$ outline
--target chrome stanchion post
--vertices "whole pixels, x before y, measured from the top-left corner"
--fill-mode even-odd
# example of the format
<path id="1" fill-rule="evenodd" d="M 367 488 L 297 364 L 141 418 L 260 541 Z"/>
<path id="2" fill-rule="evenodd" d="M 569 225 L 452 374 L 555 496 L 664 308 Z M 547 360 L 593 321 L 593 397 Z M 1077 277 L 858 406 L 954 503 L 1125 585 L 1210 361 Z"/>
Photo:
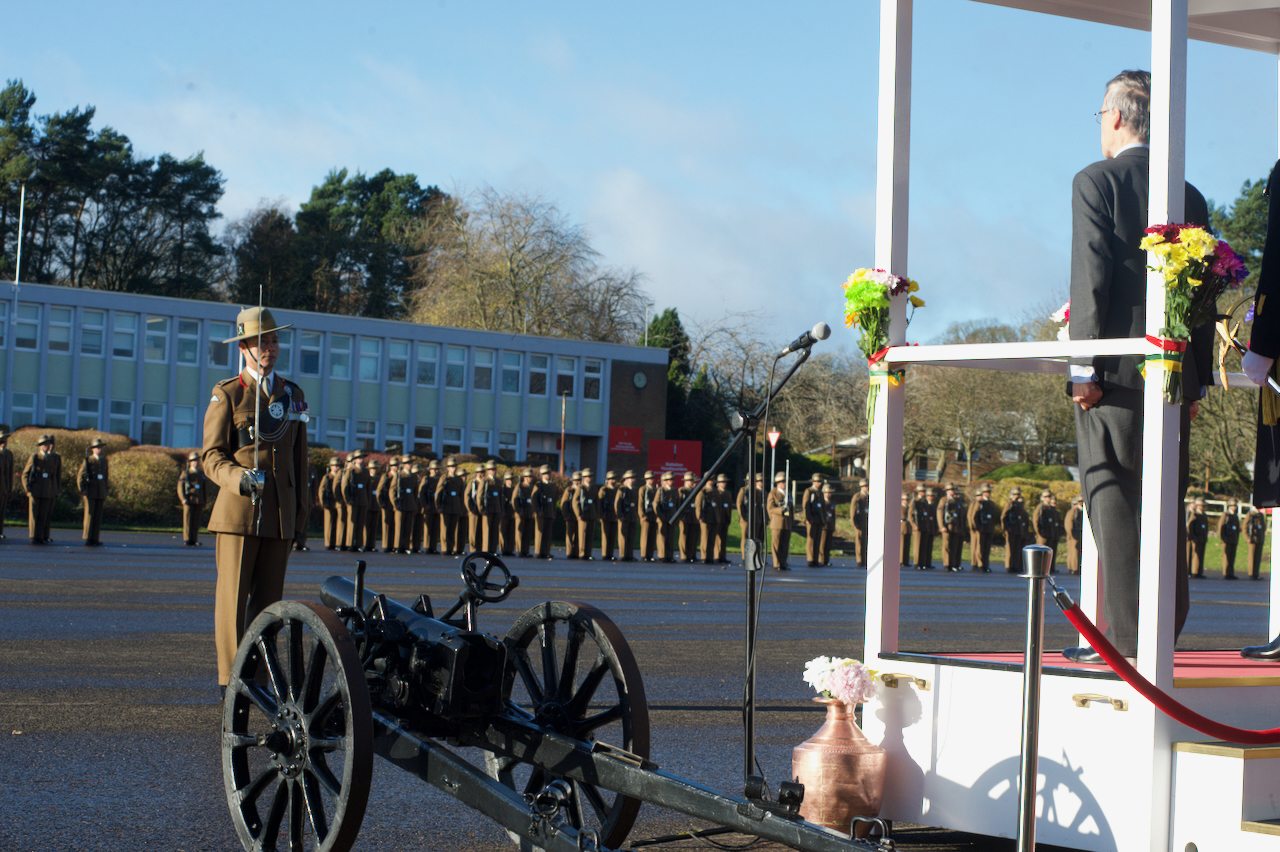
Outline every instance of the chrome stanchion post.
<path id="1" fill-rule="evenodd" d="M 1044 545 L 1028 545 L 1023 550 L 1024 572 L 1020 575 L 1028 580 L 1026 639 L 1024 653 L 1024 674 L 1020 771 L 1020 786 L 1017 852 L 1035 852 L 1036 805 L 1038 772 L 1038 739 L 1044 608 L 1044 586 L 1048 577 L 1053 551 Z"/>

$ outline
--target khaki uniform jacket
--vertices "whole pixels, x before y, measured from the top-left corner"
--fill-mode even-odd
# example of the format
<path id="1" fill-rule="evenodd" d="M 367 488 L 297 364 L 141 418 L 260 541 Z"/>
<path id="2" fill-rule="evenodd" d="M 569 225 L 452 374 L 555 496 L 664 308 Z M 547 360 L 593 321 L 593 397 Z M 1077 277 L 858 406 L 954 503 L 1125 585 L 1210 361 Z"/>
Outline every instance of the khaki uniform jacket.
<path id="1" fill-rule="evenodd" d="M 183 505 L 203 506 L 207 501 L 206 489 L 207 485 L 206 477 L 202 471 L 191 472 L 190 470 L 184 470 L 180 476 L 177 485 L 177 496 Z"/>
<path id="2" fill-rule="evenodd" d="M 381 473 L 374 490 L 374 496 L 376 500 L 376 506 L 385 510 L 393 510 L 397 492 L 397 484 L 398 474 L 394 472 Z"/>
<path id="3" fill-rule="evenodd" d="M 573 504 L 575 513 L 579 521 L 597 521 L 603 518 L 603 509 L 601 505 L 598 490 L 594 487 L 579 487 L 574 496 Z"/>
<path id="4" fill-rule="evenodd" d="M 435 495 L 435 504 L 437 509 L 441 514 L 452 515 L 466 515 L 466 509 L 464 499 L 464 492 L 466 484 L 461 476 L 456 475 L 439 477 Z"/>
<path id="5" fill-rule="evenodd" d="M 109 477 L 109 460 L 104 454 L 99 458 L 87 457 L 80 467 L 77 476 L 79 489 L 82 495 L 91 500 L 106 499 L 108 495 Z"/>
<path id="6" fill-rule="evenodd" d="M 1247 541 L 1252 544 L 1259 544 L 1264 543 L 1267 526 L 1267 522 L 1266 515 L 1256 509 L 1252 509 L 1249 513 L 1246 519 L 1246 531 Z"/>
<path id="7" fill-rule="evenodd" d="M 352 467 L 343 473 L 342 478 L 341 494 L 342 500 L 346 505 L 362 509 L 367 509 L 371 499 L 371 477 L 366 469 Z"/>
<path id="8" fill-rule="evenodd" d="M 1188 514 L 1187 521 L 1187 535 L 1189 540 L 1194 543 L 1207 543 L 1209 525 L 1207 515 L 1202 512 L 1197 513 L 1194 510 Z"/>
<path id="9" fill-rule="evenodd" d="M 790 530 L 790 520 L 793 513 L 792 507 L 788 504 L 786 496 L 775 488 L 770 490 L 766 502 L 766 509 L 769 519 L 769 529 L 777 531 Z"/>
<path id="10" fill-rule="evenodd" d="M 994 502 L 980 499 L 973 502 L 968 511 L 968 523 L 971 532 L 990 533 L 994 531 L 997 514 L 997 508 Z"/>
<path id="11" fill-rule="evenodd" d="M 869 517 L 869 496 L 860 492 L 852 498 L 850 506 L 850 520 L 858 531 L 864 533 L 868 531 Z"/>
<path id="12" fill-rule="evenodd" d="M 438 514 L 435 499 L 439 476 L 420 476 L 418 496 L 420 511 L 426 514 Z"/>
<path id="13" fill-rule="evenodd" d="M 565 488 L 560 497 L 559 503 L 561 512 L 566 524 L 572 520 L 576 520 L 576 515 L 574 507 L 575 496 L 580 487 L 571 484 Z"/>
<path id="14" fill-rule="evenodd" d="M 1015 536 L 1025 538 L 1031 535 L 1030 522 L 1024 502 L 1011 500 L 1006 504 L 1001 517 L 1001 525 L 1006 535 L 1011 534 Z"/>
<path id="15" fill-rule="evenodd" d="M 531 519 L 535 516 L 534 497 L 538 485 L 534 483 L 524 484 L 523 482 L 512 490 L 511 506 L 515 515 L 524 519 Z"/>
<path id="16" fill-rule="evenodd" d="M 340 494 L 342 473 L 328 472 L 321 479 L 319 490 L 319 500 L 324 509 L 333 510 L 341 500 Z"/>
<path id="17" fill-rule="evenodd" d="M 479 505 L 482 514 L 498 518 L 502 517 L 504 513 L 504 496 L 502 483 L 496 479 L 486 477 L 479 492 Z"/>
<path id="18" fill-rule="evenodd" d="M 283 425 L 283 434 L 274 442 L 262 441 L 252 434 L 257 382 L 246 372 L 215 385 L 205 418 L 202 466 L 207 477 L 219 486 L 219 493 L 207 526 L 211 532 L 291 540 L 294 536 L 297 519 L 310 513 L 310 497 L 307 477 L 307 441 L 305 425 L 296 420 L 284 424 L 270 415 L 270 407 L 277 403 L 287 413 L 292 404 L 304 402 L 303 391 L 296 385 L 273 374 L 270 394 L 261 392 L 261 430 L 269 435 Z M 242 472 L 253 467 L 256 441 L 258 450 L 258 464 L 266 474 L 262 498 L 256 509 L 249 498 L 239 493 Z"/>
<path id="19" fill-rule="evenodd" d="M 617 520 L 617 516 L 615 506 L 618 487 L 612 487 L 605 484 L 599 488 L 597 496 L 601 509 L 601 517 L 603 521 L 612 522 Z"/>
<path id="20" fill-rule="evenodd" d="M 657 518 L 658 503 L 662 489 L 656 485 L 642 485 L 638 492 L 638 504 L 636 510 L 638 519 L 648 518 L 651 522 L 655 522 Z"/>
<path id="21" fill-rule="evenodd" d="M 1235 544 L 1239 541 L 1240 527 L 1239 517 L 1237 513 L 1224 510 L 1219 518 L 1217 526 L 1217 533 L 1220 539 L 1225 543 Z"/>
<path id="22" fill-rule="evenodd" d="M 637 510 L 638 506 L 637 491 L 634 487 L 628 487 L 624 485 L 617 488 L 614 503 L 614 510 L 615 518 L 620 521 L 635 522 L 638 517 Z"/>
<path id="23" fill-rule="evenodd" d="M 415 514 L 420 511 L 418 496 L 419 486 L 417 474 L 409 473 L 400 473 L 395 481 L 398 495 L 396 510 L 404 513 Z"/>
<path id="24" fill-rule="evenodd" d="M 748 533 L 748 498 L 749 490 L 747 486 L 743 486 L 738 492 L 736 500 L 736 507 L 741 527 L 741 534 L 745 537 Z M 762 535 L 766 527 L 764 520 L 764 514 L 765 494 L 758 488 L 754 488 L 754 506 L 756 514 L 755 520 L 756 524 L 754 531 L 756 535 Z"/>
<path id="25" fill-rule="evenodd" d="M 56 499 L 60 491 L 61 463 L 60 456 L 54 451 L 42 457 L 37 451 L 30 456 L 22 474 L 22 480 L 24 488 L 30 497 L 36 499 Z"/>
<path id="26" fill-rule="evenodd" d="M 556 485 L 552 482 L 537 481 L 533 487 L 532 501 L 536 515 L 549 519 L 554 519 L 556 515 L 556 508 L 558 495 Z"/>
<path id="27" fill-rule="evenodd" d="M 1046 542 L 1057 543 L 1062 537 L 1062 521 L 1057 509 L 1044 503 L 1039 503 L 1036 508 L 1032 520 L 1033 527 L 1037 538 Z"/>

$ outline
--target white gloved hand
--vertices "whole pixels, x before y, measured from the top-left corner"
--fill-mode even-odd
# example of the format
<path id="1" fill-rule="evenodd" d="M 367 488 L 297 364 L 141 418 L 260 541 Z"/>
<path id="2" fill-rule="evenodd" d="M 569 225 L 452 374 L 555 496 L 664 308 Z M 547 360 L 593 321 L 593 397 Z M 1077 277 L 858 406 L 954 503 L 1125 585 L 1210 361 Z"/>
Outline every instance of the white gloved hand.
<path id="1" fill-rule="evenodd" d="M 1242 370 L 1248 378 L 1261 387 L 1267 386 L 1267 376 L 1275 359 L 1259 355 L 1252 351 L 1248 351 L 1242 358 Z"/>

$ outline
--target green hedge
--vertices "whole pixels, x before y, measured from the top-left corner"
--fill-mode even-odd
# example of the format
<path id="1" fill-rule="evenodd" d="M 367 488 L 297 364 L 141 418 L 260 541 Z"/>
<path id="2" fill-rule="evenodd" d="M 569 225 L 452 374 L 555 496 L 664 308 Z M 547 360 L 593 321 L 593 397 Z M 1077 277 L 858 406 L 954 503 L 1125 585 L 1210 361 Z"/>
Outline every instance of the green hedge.
<path id="1" fill-rule="evenodd" d="M 1065 467 L 1053 465 L 1039 465 L 1027 463 L 1016 463 L 997 468 L 987 474 L 986 478 L 994 482 L 1015 478 L 1040 482 L 1069 482 L 1073 481 L 1071 476 Z"/>

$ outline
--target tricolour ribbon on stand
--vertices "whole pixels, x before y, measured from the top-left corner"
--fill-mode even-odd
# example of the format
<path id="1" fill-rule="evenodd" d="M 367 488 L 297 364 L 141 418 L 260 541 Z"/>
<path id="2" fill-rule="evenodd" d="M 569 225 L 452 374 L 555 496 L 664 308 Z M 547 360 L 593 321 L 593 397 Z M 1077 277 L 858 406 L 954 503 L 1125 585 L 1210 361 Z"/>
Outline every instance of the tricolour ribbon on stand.
<path id="1" fill-rule="evenodd" d="M 1147 374 L 1147 368 L 1163 370 L 1163 394 L 1166 402 L 1175 404 L 1181 401 L 1181 374 L 1183 370 L 1183 359 L 1188 343 L 1181 340 L 1160 338 L 1152 335 L 1146 335 L 1146 340 L 1159 348 L 1160 352 L 1147 354 L 1139 369 L 1145 381 Z"/>

